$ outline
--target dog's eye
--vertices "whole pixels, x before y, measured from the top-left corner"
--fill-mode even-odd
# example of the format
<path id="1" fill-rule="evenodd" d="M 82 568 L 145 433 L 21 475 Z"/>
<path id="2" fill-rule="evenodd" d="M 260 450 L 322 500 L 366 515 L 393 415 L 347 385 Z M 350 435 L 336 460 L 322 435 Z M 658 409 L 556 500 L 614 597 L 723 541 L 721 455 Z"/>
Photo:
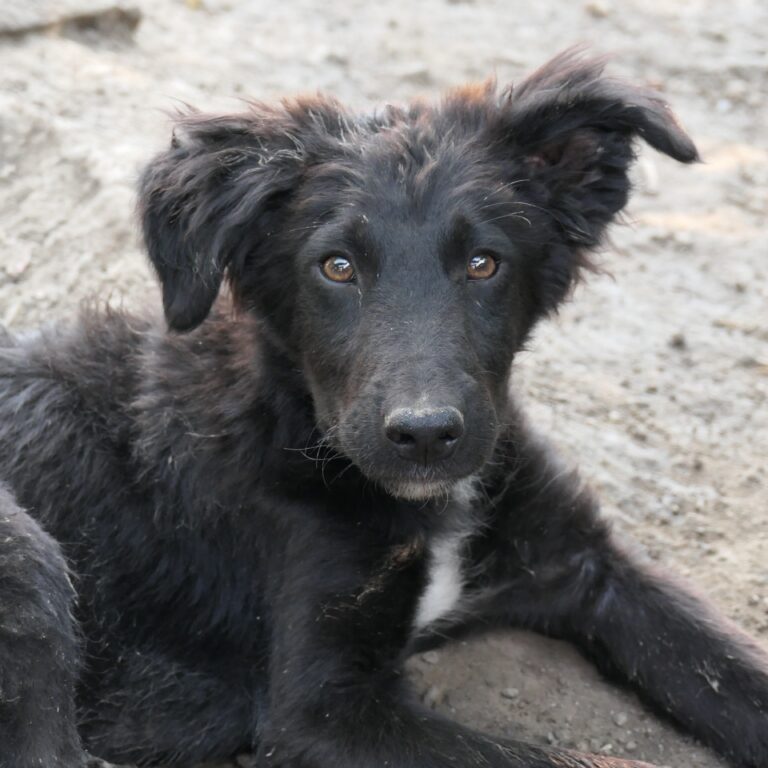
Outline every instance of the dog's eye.
<path id="1" fill-rule="evenodd" d="M 355 278 L 355 271 L 350 261 L 345 257 L 339 254 L 335 254 L 325 257 L 321 263 L 321 269 L 325 277 L 333 282 L 342 283 L 347 283 L 352 282 Z"/>
<path id="2" fill-rule="evenodd" d="M 473 255 L 470 259 L 467 265 L 467 275 L 470 280 L 483 280 L 491 278 L 496 272 L 498 268 L 498 261 L 494 256 L 486 252 Z"/>

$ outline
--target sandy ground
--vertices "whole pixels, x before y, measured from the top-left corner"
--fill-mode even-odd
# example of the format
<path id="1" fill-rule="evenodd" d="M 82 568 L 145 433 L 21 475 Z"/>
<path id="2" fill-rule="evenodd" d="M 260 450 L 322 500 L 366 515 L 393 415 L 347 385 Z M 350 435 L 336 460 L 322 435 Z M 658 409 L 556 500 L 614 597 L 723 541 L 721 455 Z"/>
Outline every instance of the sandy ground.
<path id="1" fill-rule="evenodd" d="M 143 19 L 134 31 L 131 16 L 113 15 L 108 23 L 73 22 L 25 34 L 0 35 L 0 322 L 18 328 L 69 316 L 81 298 L 95 294 L 138 307 L 158 299 L 139 247 L 133 219 L 134 183 L 140 165 L 169 138 L 166 111 L 180 101 L 208 108 L 236 109 L 238 96 L 270 98 L 289 92 L 324 89 L 360 106 L 422 94 L 495 73 L 501 82 L 513 80 L 568 44 L 584 41 L 615 55 L 614 72 L 660 85 L 699 145 L 706 163 L 685 168 L 647 152 L 640 157 L 635 198 L 603 261 L 613 274 L 591 279 L 556 321 L 541 330 L 516 379 L 536 419 L 599 490 L 618 531 L 640 551 L 685 575 L 729 615 L 768 645 L 768 253 L 765 241 L 768 192 L 768 5 L 762 0 L 734 0 L 728 3 L 596 0 L 589 2 L 490 0 L 391 2 L 183 2 L 136 0 Z M 413 660 L 411 673 L 430 704 L 482 729 L 688 768 L 719 767 L 718 759 L 646 712 L 633 697 L 608 686 L 567 646 L 526 634 L 500 633 Z"/>

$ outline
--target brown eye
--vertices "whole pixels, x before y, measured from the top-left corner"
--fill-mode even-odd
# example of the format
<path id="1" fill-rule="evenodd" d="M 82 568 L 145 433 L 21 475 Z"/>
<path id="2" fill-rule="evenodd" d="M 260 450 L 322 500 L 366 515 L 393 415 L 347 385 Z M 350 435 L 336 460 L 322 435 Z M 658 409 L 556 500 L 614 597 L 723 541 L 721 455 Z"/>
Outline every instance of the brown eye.
<path id="1" fill-rule="evenodd" d="M 343 256 L 337 254 L 325 258 L 321 264 L 321 269 L 325 277 L 332 281 L 339 283 L 348 283 L 353 281 L 355 277 L 355 271 L 350 261 Z"/>
<path id="2" fill-rule="evenodd" d="M 467 266 L 467 275 L 470 280 L 483 280 L 492 277 L 496 272 L 498 268 L 498 262 L 495 257 L 488 253 L 480 253 L 471 257 Z"/>

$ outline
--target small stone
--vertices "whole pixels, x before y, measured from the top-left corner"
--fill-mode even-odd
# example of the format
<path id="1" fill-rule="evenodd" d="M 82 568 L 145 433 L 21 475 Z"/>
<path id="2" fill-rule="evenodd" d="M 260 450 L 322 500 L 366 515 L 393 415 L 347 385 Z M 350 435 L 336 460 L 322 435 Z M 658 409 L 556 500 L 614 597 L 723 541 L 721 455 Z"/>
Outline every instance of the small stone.
<path id="1" fill-rule="evenodd" d="M 609 16 L 612 10 L 609 4 L 601 0 L 592 0 L 584 5 L 585 12 L 594 18 L 605 18 Z"/>
<path id="2" fill-rule="evenodd" d="M 22 276 L 29 266 L 31 262 L 31 248 L 11 258 L 10 263 L 5 267 L 5 271 L 9 278 L 16 280 Z"/>
<path id="3" fill-rule="evenodd" d="M 727 82 L 724 90 L 725 94 L 729 99 L 738 100 L 746 96 L 749 90 L 747 83 L 743 80 L 734 78 Z"/>
<path id="4" fill-rule="evenodd" d="M 326 62 L 342 67 L 346 67 L 349 63 L 348 57 L 342 54 L 337 51 L 331 51 L 326 54 L 325 59 Z"/>
<path id="5" fill-rule="evenodd" d="M 716 109 L 719 113 L 725 113 L 730 112 L 733 106 L 733 102 L 729 99 L 724 98 L 718 100 L 715 105 Z"/>
<path id="6" fill-rule="evenodd" d="M 431 709 L 434 709 L 438 706 L 443 703 L 446 697 L 446 694 L 444 690 L 438 686 L 430 686 L 424 694 L 422 699 L 425 705 Z"/>
<path id="7" fill-rule="evenodd" d="M 45 31 L 58 31 L 63 28 L 80 29 L 86 27 L 108 32 L 116 27 L 124 27 L 130 32 L 138 26 L 142 15 L 140 10 L 131 4 L 131 0 L 55 0 L 55 2 L 19 2 L 3 4 L 3 12 L 0 16 L 0 35 L 17 35 Z"/>
<path id="8" fill-rule="evenodd" d="M 669 338 L 668 342 L 668 346 L 674 349 L 683 350 L 687 348 L 687 342 L 683 332 L 679 332 L 674 334 Z"/>
<path id="9" fill-rule="evenodd" d="M 512 700 L 517 698 L 520 693 L 519 689 L 515 688 L 506 688 L 501 690 L 500 694 L 502 698 Z"/>
<path id="10" fill-rule="evenodd" d="M 646 194 L 653 196 L 659 194 L 660 184 L 658 167 L 654 159 L 648 156 L 643 156 L 640 160 L 639 167 L 643 180 L 643 188 Z"/>
<path id="11" fill-rule="evenodd" d="M 638 745 L 637 744 L 634 740 L 629 740 L 625 745 L 625 749 L 630 752 L 632 752 L 636 750 Z"/>
<path id="12" fill-rule="evenodd" d="M 411 65 L 403 67 L 398 74 L 401 80 L 409 84 L 419 86 L 427 86 L 432 85 L 434 81 L 431 73 L 428 67 L 415 63 Z"/>
<path id="13" fill-rule="evenodd" d="M 438 652 L 433 650 L 434 651 L 428 651 L 421 654 L 421 659 L 428 664 L 433 665 L 437 664 L 439 662 L 440 656 Z"/>
<path id="14" fill-rule="evenodd" d="M 620 712 L 615 715 L 613 719 L 615 724 L 620 727 L 625 725 L 628 721 L 628 717 L 626 713 Z"/>

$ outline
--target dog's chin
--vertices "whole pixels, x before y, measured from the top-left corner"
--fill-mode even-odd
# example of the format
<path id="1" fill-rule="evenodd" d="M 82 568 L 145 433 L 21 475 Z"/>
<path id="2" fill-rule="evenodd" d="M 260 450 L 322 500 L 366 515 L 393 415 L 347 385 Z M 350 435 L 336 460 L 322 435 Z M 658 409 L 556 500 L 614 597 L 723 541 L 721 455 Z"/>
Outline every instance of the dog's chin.
<path id="1" fill-rule="evenodd" d="M 437 481 L 401 480 L 392 479 L 378 482 L 383 487 L 389 494 L 397 498 L 409 501 L 427 501 L 433 499 L 444 499 L 450 495 L 458 481 Z"/>

